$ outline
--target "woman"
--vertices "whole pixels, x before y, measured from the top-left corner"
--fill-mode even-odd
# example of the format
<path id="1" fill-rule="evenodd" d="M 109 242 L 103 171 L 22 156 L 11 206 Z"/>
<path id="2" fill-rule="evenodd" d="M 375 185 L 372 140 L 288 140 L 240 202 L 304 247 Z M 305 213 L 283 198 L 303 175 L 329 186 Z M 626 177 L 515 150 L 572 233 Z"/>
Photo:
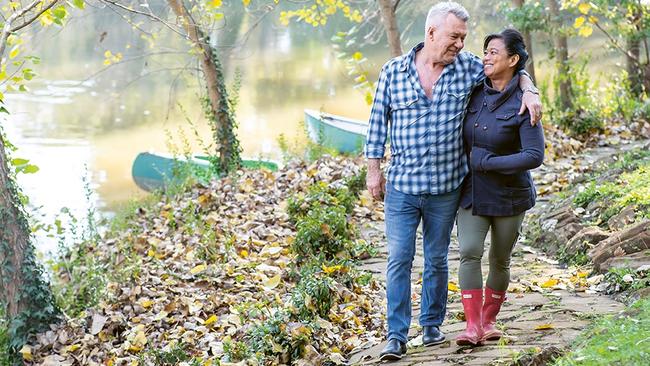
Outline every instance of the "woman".
<path id="1" fill-rule="evenodd" d="M 484 43 L 484 72 L 487 77 L 483 85 L 476 88 L 472 94 L 464 124 L 464 140 L 466 152 L 470 163 L 470 172 L 464 180 L 457 222 L 461 258 L 459 272 L 462 301 L 467 323 L 465 331 L 458 335 L 456 342 L 460 345 L 477 345 L 486 340 L 500 339 L 502 333 L 495 328 L 496 317 L 504 300 L 509 283 L 509 269 L 511 253 L 516 242 L 525 211 L 534 206 L 536 195 L 534 185 L 528 170 L 540 166 L 543 160 L 544 148 L 543 130 L 540 123 L 532 127 L 528 113 L 519 116 L 518 111 L 521 104 L 522 92 L 519 87 L 519 73 L 524 67 L 528 57 L 522 35 L 514 29 L 506 29 L 500 33 L 487 36 Z M 489 229 L 491 233 L 489 256 L 489 272 L 485 288 L 485 302 L 481 266 L 485 239 Z"/>

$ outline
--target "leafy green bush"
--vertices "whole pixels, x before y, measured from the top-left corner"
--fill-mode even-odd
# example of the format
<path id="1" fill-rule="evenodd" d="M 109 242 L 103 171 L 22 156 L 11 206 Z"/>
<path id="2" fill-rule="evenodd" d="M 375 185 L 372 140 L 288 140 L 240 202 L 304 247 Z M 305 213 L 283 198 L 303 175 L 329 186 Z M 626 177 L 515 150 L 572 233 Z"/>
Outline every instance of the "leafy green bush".
<path id="1" fill-rule="evenodd" d="M 226 359 L 222 361 L 231 362 L 236 362 L 248 359 L 250 356 L 250 351 L 246 342 L 238 341 L 233 341 L 230 339 L 225 339 L 223 343 L 224 352 Z"/>
<path id="2" fill-rule="evenodd" d="M 314 319 L 316 314 L 322 318 L 326 318 L 334 301 L 334 294 L 332 290 L 334 281 L 322 272 L 315 272 L 315 273 L 304 275 L 292 292 L 292 304 L 295 309 L 299 319 L 310 321 Z"/>
<path id="3" fill-rule="evenodd" d="M 300 262 L 306 257 L 323 255 L 327 258 L 331 258 L 343 251 L 350 240 L 351 234 L 344 208 L 340 207 L 325 207 L 317 204 L 308 212 L 306 216 L 297 222 L 298 231 L 291 247 L 293 252 L 297 254 Z"/>
<path id="4" fill-rule="evenodd" d="M 281 364 L 292 364 L 292 361 L 300 358 L 304 352 L 304 347 L 310 343 L 313 329 L 309 324 L 305 324 L 298 322 L 292 322 L 290 314 L 281 310 L 279 310 L 272 314 L 263 322 L 255 324 L 249 331 L 247 337 L 248 351 L 257 358 L 261 360 L 272 358 L 278 358 Z"/>
<path id="5" fill-rule="evenodd" d="M 324 206 L 343 207 L 346 213 L 351 213 L 356 201 L 356 197 L 347 186 L 337 188 L 330 186 L 325 182 L 319 182 L 310 186 L 306 195 L 296 195 L 289 198 L 287 210 L 291 222 L 296 223 L 307 215 L 312 208 Z"/>

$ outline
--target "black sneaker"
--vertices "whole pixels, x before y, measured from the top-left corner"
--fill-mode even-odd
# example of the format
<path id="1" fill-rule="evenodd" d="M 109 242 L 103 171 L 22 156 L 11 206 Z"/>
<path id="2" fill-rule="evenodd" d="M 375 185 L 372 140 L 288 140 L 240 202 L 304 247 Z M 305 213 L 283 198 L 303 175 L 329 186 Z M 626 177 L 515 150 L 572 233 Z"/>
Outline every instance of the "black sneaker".
<path id="1" fill-rule="evenodd" d="M 380 354 L 380 361 L 391 361 L 400 360 L 406 352 L 406 344 L 396 339 L 390 339 Z"/>

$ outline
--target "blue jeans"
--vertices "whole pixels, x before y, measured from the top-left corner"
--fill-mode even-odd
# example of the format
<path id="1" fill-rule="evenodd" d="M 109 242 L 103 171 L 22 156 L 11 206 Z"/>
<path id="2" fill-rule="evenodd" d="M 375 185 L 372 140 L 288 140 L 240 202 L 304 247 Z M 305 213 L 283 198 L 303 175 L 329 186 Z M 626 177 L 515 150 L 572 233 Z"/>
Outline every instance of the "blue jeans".
<path id="1" fill-rule="evenodd" d="M 424 268 L 422 286 L 421 311 L 419 322 L 421 326 L 438 326 L 442 324 L 446 311 L 448 284 L 448 250 L 451 234 L 459 203 L 460 189 L 445 194 L 437 195 L 426 194 L 416 195 L 405 194 L 395 190 L 389 182 L 386 187 L 385 208 L 385 219 L 388 248 L 387 283 L 387 301 L 388 339 L 396 339 L 406 343 L 411 320 L 411 271 L 415 252 L 416 232 L 421 220 L 423 224 L 423 242 Z"/>

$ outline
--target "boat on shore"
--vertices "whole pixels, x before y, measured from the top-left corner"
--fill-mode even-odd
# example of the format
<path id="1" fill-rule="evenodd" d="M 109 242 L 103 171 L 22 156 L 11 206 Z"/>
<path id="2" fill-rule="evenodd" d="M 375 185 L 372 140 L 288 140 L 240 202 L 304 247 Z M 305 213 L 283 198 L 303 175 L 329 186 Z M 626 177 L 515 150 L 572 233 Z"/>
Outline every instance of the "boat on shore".
<path id="1" fill-rule="evenodd" d="M 368 124 L 367 122 L 344 117 L 309 109 L 305 109 L 305 122 L 308 134 L 311 140 L 323 146 L 334 149 L 342 153 L 349 153 L 353 154 L 358 153 L 363 149 L 365 143 Z"/>
<path id="2" fill-rule="evenodd" d="M 174 156 L 169 154 L 142 152 L 138 154 L 133 163 L 132 168 L 132 176 L 134 181 L 139 188 L 149 192 L 158 189 L 163 189 L 167 186 L 176 182 L 179 178 L 179 174 L 185 169 L 196 169 L 207 173 L 211 166 L 208 156 L 196 155 L 190 157 Z M 272 161 L 257 159 L 242 159 L 242 167 L 249 169 L 260 169 L 264 168 L 274 171 L 278 170 L 278 164 Z"/>

